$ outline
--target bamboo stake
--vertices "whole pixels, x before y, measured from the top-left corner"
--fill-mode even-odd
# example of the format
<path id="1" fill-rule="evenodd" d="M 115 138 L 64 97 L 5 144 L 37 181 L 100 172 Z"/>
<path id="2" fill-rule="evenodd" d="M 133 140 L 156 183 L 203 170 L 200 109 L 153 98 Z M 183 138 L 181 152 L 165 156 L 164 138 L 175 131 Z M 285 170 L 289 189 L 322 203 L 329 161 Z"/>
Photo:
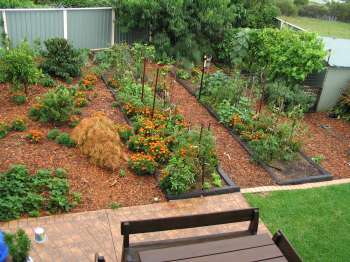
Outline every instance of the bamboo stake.
<path id="1" fill-rule="evenodd" d="M 159 66 L 157 69 L 155 84 L 154 91 L 153 103 L 152 112 L 152 119 L 153 119 L 155 107 L 156 97 L 156 92 L 158 83 L 159 71 Z"/>

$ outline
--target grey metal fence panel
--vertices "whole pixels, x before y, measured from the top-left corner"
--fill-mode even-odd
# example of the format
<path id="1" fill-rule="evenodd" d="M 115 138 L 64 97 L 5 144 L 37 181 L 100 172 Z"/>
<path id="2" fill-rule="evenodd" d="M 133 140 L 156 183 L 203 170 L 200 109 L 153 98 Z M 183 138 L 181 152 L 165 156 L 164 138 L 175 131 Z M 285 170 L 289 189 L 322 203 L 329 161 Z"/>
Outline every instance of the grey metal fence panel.
<path id="1" fill-rule="evenodd" d="M 39 39 L 43 41 L 49 38 L 56 37 L 63 37 L 63 16 L 62 11 L 54 10 L 47 10 L 43 11 L 35 10 L 30 10 L 26 11 L 16 11 L 6 12 L 7 27 L 8 31 L 8 36 L 13 46 L 15 46 L 21 42 L 26 38 L 32 44 L 34 40 Z"/>
<path id="2" fill-rule="evenodd" d="M 115 30 L 115 43 L 124 43 L 131 44 L 139 41 L 144 42 L 148 41 L 148 35 L 146 31 L 138 30 L 133 30 L 128 32 L 124 32 L 121 27 L 118 23 L 116 23 Z"/>
<path id="3" fill-rule="evenodd" d="M 82 48 L 87 48 L 91 49 L 104 48 L 111 46 L 112 17 L 112 9 L 107 9 L 105 10 L 67 10 L 67 19 L 68 39 L 73 43 L 75 47 Z"/>

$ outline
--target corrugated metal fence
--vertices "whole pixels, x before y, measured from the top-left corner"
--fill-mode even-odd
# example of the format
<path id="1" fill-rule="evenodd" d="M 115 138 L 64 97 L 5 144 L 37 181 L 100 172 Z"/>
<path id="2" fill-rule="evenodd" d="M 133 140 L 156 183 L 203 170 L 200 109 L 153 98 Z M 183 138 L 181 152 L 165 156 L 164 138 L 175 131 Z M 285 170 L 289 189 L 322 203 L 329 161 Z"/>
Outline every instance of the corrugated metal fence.
<path id="1" fill-rule="evenodd" d="M 126 33 L 121 31 L 115 18 L 114 11 L 111 7 L 102 7 L 98 8 L 76 8 L 22 9 L 0 9 L 1 16 L 0 33 L 5 33 L 9 38 L 12 44 L 15 46 L 26 38 L 31 44 L 37 39 L 43 41 L 49 38 L 56 37 L 66 38 L 78 48 L 86 48 L 93 49 L 106 48 L 117 42 L 124 42 L 131 43 L 138 40 L 146 40 L 148 35 L 143 32 L 128 32 Z"/>

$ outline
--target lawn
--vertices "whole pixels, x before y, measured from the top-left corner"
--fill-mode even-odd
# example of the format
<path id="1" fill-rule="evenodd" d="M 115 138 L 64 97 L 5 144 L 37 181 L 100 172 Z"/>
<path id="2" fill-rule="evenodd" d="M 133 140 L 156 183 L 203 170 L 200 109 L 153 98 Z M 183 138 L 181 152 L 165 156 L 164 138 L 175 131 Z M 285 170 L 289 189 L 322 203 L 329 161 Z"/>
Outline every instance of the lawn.
<path id="1" fill-rule="evenodd" d="M 245 197 L 252 206 L 260 208 L 262 220 L 273 234 L 278 229 L 282 229 L 302 257 L 304 261 L 347 261 L 350 256 L 350 250 L 348 246 L 350 242 L 350 236 L 348 233 L 350 230 L 350 214 L 348 204 L 350 200 L 350 184 L 333 186 L 315 189 L 291 191 L 275 192 L 267 194 L 246 194 Z"/>
<path id="2" fill-rule="evenodd" d="M 311 18 L 305 17 L 282 17 L 280 18 L 288 22 L 296 25 L 305 29 L 305 30 L 315 32 L 322 36 L 327 36 L 341 38 L 350 39 L 350 23 L 339 22 L 335 21 L 329 21 Z"/>

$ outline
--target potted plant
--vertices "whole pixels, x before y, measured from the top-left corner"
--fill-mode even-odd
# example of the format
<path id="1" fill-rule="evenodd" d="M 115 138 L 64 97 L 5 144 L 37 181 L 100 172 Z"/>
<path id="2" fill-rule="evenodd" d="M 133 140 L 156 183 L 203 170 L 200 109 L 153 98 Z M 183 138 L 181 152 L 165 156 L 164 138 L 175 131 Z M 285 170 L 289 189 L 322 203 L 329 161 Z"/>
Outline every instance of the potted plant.
<path id="1" fill-rule="evenodd" d="M 15 233 L 5 233 L 5 241 L 7 245 L 9 250 L 9 254 L 13 262 L 33 262 L 32 258 L 30 256 L 29 258 L 29 253 L 31 246 L 31 242 L 24 230 L 20 229 Z"/>

